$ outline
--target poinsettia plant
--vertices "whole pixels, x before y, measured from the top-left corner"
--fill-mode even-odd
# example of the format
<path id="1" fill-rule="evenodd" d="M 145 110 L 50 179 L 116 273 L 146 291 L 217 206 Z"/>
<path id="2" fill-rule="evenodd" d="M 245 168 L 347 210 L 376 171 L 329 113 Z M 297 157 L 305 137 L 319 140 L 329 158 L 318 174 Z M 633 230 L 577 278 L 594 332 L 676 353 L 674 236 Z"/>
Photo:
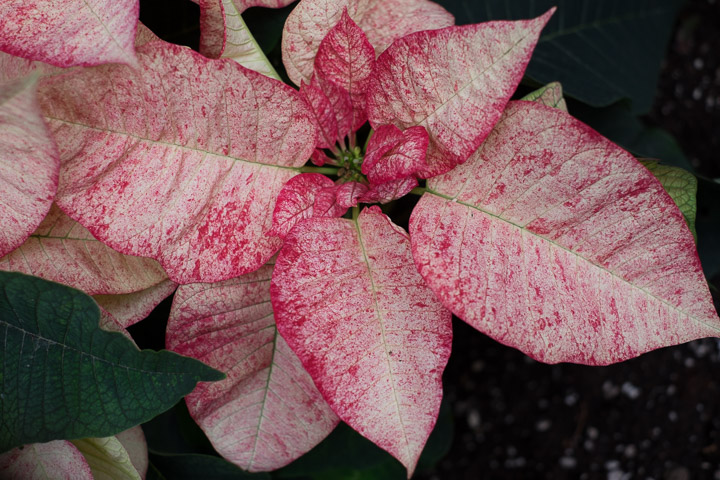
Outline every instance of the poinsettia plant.
<path id="1" fill-rule="evenodd" d="M 523 100 L 512 100 L 552 9 L 537 18 L 456 26 L 451 14 L 428 0 L 301 0 L 286 19 L 282 41 L 283 65 L 296 88 L 283 83 L 250 34 L 240 15 L 250 6 L 283 7 L 288 1 L 201 0 L 200 53 L 161 40 L 138 22 L 138 2 L 11 2 L 0 8 L 0 116 L 3 204 L 0 267 L 64 283 L 95 297 L 104 327 L 123 332 L 174 291 L 166 338 L 167 349 L 201 361 L 226 375 L 222 380 L 209 370 L 194 371 L 198 385 L 186 398 L 188 410 L 220 456 L 248 471 L 272 471 L 302 456 L 326 437 L 341 420 L 399 460 L 411 476 L 438 416 L 442 394 L 442 374 L 451 352 L 452 313 L 485 334 L 540 361 L 604 365 L 632 358 L 650 350 L 718 334 L 720 328 L 686 219 L 658 178 L 631 155 L 567 113 L 557 83 Z M 121 432 L 120 424 L 70 437 L 46 422 L 43 437 L 19 433 L 3 406 L 4 450 L 33 441 L 59 440 L 54 454 L 48 443 L 22 454 L 16 449 L 4 455 L 0 468 L 16 468 L 24 455 L 75 457 L 83 436 L 108 436 Z M 388 216 L 386 205 L 408 195 L 419 195 L 406 231 Z M 107 437 L 127 470 L 143 477 L 148 461 L 132 461 L 121 438 Z M 32 334 L 55 344 L 65 342 L 42 332 Z M 10 298 L 5 313 L 22 316 Z M 74 471 L 91 469 L 78 456 Z"/>

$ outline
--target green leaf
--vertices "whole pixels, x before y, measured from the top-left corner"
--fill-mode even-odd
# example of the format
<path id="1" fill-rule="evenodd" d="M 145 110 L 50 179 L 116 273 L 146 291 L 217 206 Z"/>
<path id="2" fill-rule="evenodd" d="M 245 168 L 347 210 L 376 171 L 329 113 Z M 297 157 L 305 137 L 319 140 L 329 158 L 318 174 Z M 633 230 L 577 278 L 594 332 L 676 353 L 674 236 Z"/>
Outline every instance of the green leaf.
<path id="1" fill-rule="evenodd" d="M 557 108 L 563 111 L 567 112 L 567 106 L 563 96 L 562 85 L 558 82 L 552 82 L 534 91 L 533 91 L 521 98 L 521 100 L 528 101 L 534 101 L 553 108 Z"/>
<path id="2" fill-rule="evenodd" d="M 341 422 L 327 438 L 312 450 L 289 465 L 273 472 L 273 478 L 293 480 L 297 479 L 328 480 L 406 480 L 407 473 L 400 463 L 389 454 L 360 435 L 347 425 Z M 449 451 L 453 437 L 453 418 L 449 403 L 445 399 L 441 405 L 437 422 L 422 452 L 417 468 L 419 472 L 432 468 Z"/>
<path id="3" fill-rule="evenodd" d="M 270 475 L 266 473 L 250 473 L 219 457 L 199 454 L 171 454 L 165 455 L 151 454 L 151 464 L 166 478 L 176 480 L 193 480 L 201 478 L 205 480 L 270 480 Z"/>
<path id="4" fill-rule="evenodd" d="M 657 161 L 653 159 L 639 159 L 644 166 L 658 179 L 680 210 L 684 217 L 693 236 L 697 242 L 697 235 L 695 227 L 695 222 L 697 211 L 697 203 L 696 199 L 698 182 L 695 176 L 689 172 L 681 168 L 661 164 Z"/>
<path id="5" fill-rule="evenodd" d="M 563 84 L 566 94 L 593 106 L 607 106 L 623 98 L 631 100 L 633 113 L 645 113 L 651 107 L 661 63 L 672 28 L 675 16 L 681 0 L 504 0 L 437 0 L 455 16 L 458 24 L 473 23 L 490 20 L 532 18 L 557 5 L 558 10 L 545 28 L 526 72 L 529 77 L 540 84 L 559 81 Z"/>
<path id="6" fill-rule="evenodd" d="M 93 299 L 82 292 L 63 285 L 18 273 L 0 272 L 0 336 L 3 340 L 0 376 L 0 452 L 24 444 L 51 440 L 109 436 L 146 421 L 175 404 L 180 398 L 192 390 L 198 381 L 215 381 L 224 378 L 223 374 L 195 360 L 166 351 L 140 351 L 122 334 L 99 329 L 99 310 Z"/>

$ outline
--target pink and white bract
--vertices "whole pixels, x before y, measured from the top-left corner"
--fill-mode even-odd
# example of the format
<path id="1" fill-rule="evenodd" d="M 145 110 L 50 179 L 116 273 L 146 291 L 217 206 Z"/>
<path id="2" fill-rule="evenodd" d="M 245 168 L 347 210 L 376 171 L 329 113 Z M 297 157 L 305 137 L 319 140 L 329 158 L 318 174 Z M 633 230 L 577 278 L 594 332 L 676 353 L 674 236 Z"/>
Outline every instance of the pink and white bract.
<path id="1" fill-rule="evenodd" d="M 0 237 L 0 268 L 37 272 L 95 293 L 111 324 L 120 330 L 146 313 L 179 284 L 167 330 L 167 346 L 228 373 L 226 381 L 200 385 L 187 399 L 188 409 L 220 454 L 246 470 L 265 471 L 286 465 L 318 444 L 341 420 L 398 459 L 411 475 L 436 420 L 442 396 L 442 374 L 451 351 L 451 312 L 481 331 L 542 361 L 603 365 L 628 359 L 653 349 L 720 333 L 720 321 L 713 307 L 691 235 L 681 213 L 655 177 L 632 156 L 562 110 L 541 103 L 562 106 L 557 86 L 537 102 L 510 102 L 552 10 L 535 19 L 455 26 L 451 14 L 429 0 L 301 0 L 286 20 L 281 50 L 286 70 L 300 90 L 282 84 L 238 15 L 253 4 L 281 8 L 289 1 L 201 0 L 202 54 L 161 41 L 141 26 L 133 49 L 137 2 L 92 3 L 113 18 L 97 17 L 115 44 L 93 26 L 74 26 L 62 15 L 48 16 L 34 42 L 25 35 L 29 20 L 21 15 L 38 2 L 13 2 L 0 8 L 0 49 L 24 59 L 2 55 L 4 90 L 0 91 L 0 167 L 9 174 L 0 179 L 0 188 L 15 200 L 0 206 L 4 232 Z M 410 218 L 408 234 L 377 206 L 360 209 L 358 204 L 387 203 L 413 192 L 422 195 Z M 60 27 L 73 30 L 65 46 L 45 34 Z M 72 0 L 53 0 L 47 10 L 66 8 Z M 66 441 L 52 448 L 78 457 Z M 87 466 L 77 462 L 67 467 L 87 476 Z"/>

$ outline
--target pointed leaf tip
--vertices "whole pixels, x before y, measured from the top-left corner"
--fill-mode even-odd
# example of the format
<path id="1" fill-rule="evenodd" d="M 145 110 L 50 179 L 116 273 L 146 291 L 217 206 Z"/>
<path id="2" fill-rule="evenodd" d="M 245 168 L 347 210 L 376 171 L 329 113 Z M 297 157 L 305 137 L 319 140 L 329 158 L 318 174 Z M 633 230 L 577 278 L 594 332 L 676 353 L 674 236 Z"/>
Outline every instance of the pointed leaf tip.
<path id="1" fill-rule="evenodd" d="M 143 422 L 168 409 L 200 382 L 222 380 L 225 374 L 193 359 L 182 357 L 172 352 L 139 351 L 135 345 L 121 334 L 103 331 L 99 327 L 99 310 L 92 298 L 77 290 L 55 283 L 18 273 L 0 272 L 0 334 L 4 339 L 4 347 L 0 353 L 0 362 L 4 367 L 3 379 L 6 385 L 18 385 L 22 387 L 3 389 L 0 410 L 3 427 L 0 431 L 0 452 L 25 443 L 44 442 L 60 438 L 102 437 L 112 435 Z"/>
<path id="2" fill-rule="evenodd" d="M 629 154 L 565 112 L 532 102 L 511 102 L 490 136 L 465 164 L 428 181 L 428 190 L 412 213 L 410 228 L 415 261 L 422 276 L 447 307 L 475 328 L 542 361 L 603 365 L 631 358 L 653 349 L 720 334 L 720 326 L 695 249 L 693 238 L 683 217 L 659 182 Z"/>
<path id="3" fill-rule="evenodd" d="M 478 147 L 493 128 L 522 78 L 542 29 L 552 14 L 552 10 L 532 20 L 490 22 L 471 25 L 448 27 L 440 30 L 416 32 L 399 39 L 377 58 L 375 75 L 371 78 L 367 96 L 368 116 L 372 125 L 392 124 L 404 129 L 420 124 L 427 129 L 430 139 L 427 155 L 427 167 L 418 173 L 423 179 L 443 173 L 464 162 Z"/>
<path id="4" fill-rule="evenodd" d="M 278 258 L 271 284 L 271 299 L 279 331 L 299 358 L 334 411 L 354 429 L 397 458 L 412 473 L 422 449 L 435 423 L 442 395 L 441 375 L 450 353 L 451 341 L 451 317 L 424 283 L 412 261 L 407 233 L 395 225 L 375 206 L 362 211 L 356 221 L 344 219 L 309 219 L 298 224 L 288 236 Z"/>
<path id="5" fill-rule="evenodd" d="M 384 50 L 396 39 L 415 31 L 445 27 L 454 23 L 453 16 L 436 3 L 426 0 L 302 0 L 293 10 L 288 17 L 283 30 L 282 47 L 282 58 L 289 77 L 297 85 L 309 81 L 313 75 L 315 58 L 320 44 L 330 30 L 337 24 L 346 9 L 349 16 L 366 34 L 377 55 Z"/>

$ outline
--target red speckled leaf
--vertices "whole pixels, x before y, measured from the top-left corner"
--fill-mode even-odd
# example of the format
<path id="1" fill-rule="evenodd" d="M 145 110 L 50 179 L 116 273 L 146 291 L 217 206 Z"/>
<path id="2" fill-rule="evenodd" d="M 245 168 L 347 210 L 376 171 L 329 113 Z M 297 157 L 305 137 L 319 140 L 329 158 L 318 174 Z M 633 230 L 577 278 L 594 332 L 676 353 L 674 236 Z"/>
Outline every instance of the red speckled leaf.
<path id="1" fill-rule="evenodd" d="M 394 124 L 403 130 L 411 126 L 422 125 L 427 129 L 430 139 L 427 155 L 428 166 L 419 174 L 425 178 L 443 173 L 466 160 L 478 147 L 491 131 L 523 76 L 525 69 L 542 29 L 552 14 L 554 9 L 533 20 L 492 22 L 470 25 L 449 27 L 441 30 L 418 32 L 398 40 L 378 58 L 375 73 L 370 83 L 367 98 L 368 116 L 372 125 Z"/>
<path id="2" fill-rule="evenodd" d="M 93 480 L 93 474 L 84 456 L 71 442 L 64 440 L 57 440 L 52 442 L 30 444 L 20 448 L 15 448 L 0 455 L 0 478 L 5 479 L 40 480 L 58 479 L 67 480 Z"/>
<path id="3" fill-rule="evenodd" d="M 107 295 L 93 295 L 93 297 L 100 307 L 108 313 L 112 315 L 116 323 L 124 328 L 134 324 L 142 320 L 148 316 L 157 305 L 175 291 L 178 285 L 167 279 L 165 279 L 157 284 L 141 290 L 125 294 Z"/>
<path id="4" fill-rule="evenodd" d="M 411 176 L 394 180 L 381 184 L 371 185 L 366 193 L 359 197 L 358 201 L 361 203 L 379 203 L 384 204 L 403 197 L 411 192 L 413 188 L 418 187 L 418 182 L 415 177 Z"/>
<path id="5" fill-rule="evenodd" d="M 313 173 L 304 173 L 290 179 L 280 192 L 278 196 L 273 214 L 273 227 L 270 233 L 284 239 L 287 234 L 298 221 L 311 217 L 315 214 L 313 208 L 317 192 L 325 188 L 330 188 L 334 186 L 333 181 L 324 175 Z"/>
<path id="6" fill-rule="evenodd" d="M 425 160 L 429 140 L 427 132 L 424 127 L 420 126 L 411 127 L 403 131 L 393 125 L 384 125 L 377 128 L 368 142 L 367 151 L 362 166 L 362 173 L 367 175 L 369 181 L 374 184 L 384 183 L 405 178 L 415 173 L 426 165 Z"/>
<path id="7" fill-rule="evenodd" d="M 48 129 L 43 120 L 36 96 L 36 77 L 31 77 L 0 85 L 0 226 L 0 257 L 21 245 L 41 222 L 51 206 L 58 186 L 59 159 L 57 149 Z"/>
<path id="8" fill-rule="evenodd" d="M 375 52 L 373 47 L 369 42 L 365 34 L 344 10 L 339 22 L 334 26 L 320 44 L 315 61 L 315 75 L 320 77 L 347 92 L 351 101 L 352 119 L 351 126 L 353 132 L 358 129 L 367 121 L 366 106 L 366 92 L 369 78 L 373 71 L 375 63 Z"/>
<path id="9" fill-rule="evenodd" d="M 482 147 L 464 164 L 428 182 L 428 190 L 414 210 L 410 224 L 414 256 L 421 274 L 447 307 L 477 329 L 544 362 L 571 362 L 599 365 L 625 360 L 653 349 L 720 333 L 720 322 L 714 310 L 691 235 L 681 214 L 659 182 L 632 156 L 564 112 L 532 102 L 512 102 Z"/>
<path id="10" fill-rule="evenodd" d="M 272 281 L 271 296 L 279 331 L 300 358 L 325 398 L 342 420 L 402 462 L 411 474 L 423 447 L 435 423 L 442 395 L 441 375 L 450 354 L 451 342 L 451 317 L 425 285 L 413 263 L 408 236 L 375 207 L 363 211 L 356 221 L 344 219 L 309 219 L 298 224 L 288 236 L 278 258 Z"/>
<path id="11" fill-rule="evenodd" d="M 186 398 L 188 409 L 220 454 L 230 461 L 249 471 L 263 471 L 276 469 L 303 455 L 330 433 L 339 420 L 324 401 L 298 359 L 277 333 L 270 301 L 270 281 L 273 265 L 268 264 L 253 273 L 223 282 L 211 284 L 194 284 L 181 286 L 176 293 L 167 329 L 167 347 L 179 353 L 193 357 L 226 373 L 228 378 L 220 382 L 201 383 Z"/>
<path id="12" fill-rule="evenodd" d="M 319 131 L 317 148 L 334 148 L 336 143 L 341 141 L 353 128 L 353 117 L 352 100 L 348 92 L 344 91 L 339 87 L 318 76 L 314 76 L 309 84 L 303 83 L 300 88 L 300 95 L 310 108 Z"/>
<path id="13" fill-rule="evenodd" d="M 136 64 L 134 41 L 139 11 L 139 0 L 4 0 L 0 4 L 0 50 L 14 55 L 63 67 L 79 65 L 98 65 L 108 63 Z"/>
<path id="14" fill-rule="evenodd" d="M 94 236 L 119 252 L 158 259 L 173 282 L 217 281 L 253 271 L 266 262 L 282 244 L 278 237 L 269 236 L 275 199 L 281 188 L 309 158 L 316 144 L 316 130 L 306 105 L 291 88 L 228 60 L 209 60 L 188 49 L 158 41 L 149 43 L 138 49 L 140 71 L 117 65 L 85 69 L 43 79 L 40 99 L 58 144 L 63 162 L 57 204 L 87 228 Z"/>
<path id="15" fill-rule="evenodd" d="M 446 27 L 454 23 L 454 18 L 440 6 L 428 0 L 302 0 L 289 15 L 283 30 L 282 49 L 283 61 L 290 79 L 298 85 L 309 81 L 313 74 L 314 60 L 321 42 L 332 28 L 337 24 L 346 8 L 350 17 L 365 33 L 370 43 L 378 54 L 387 48 L 394 40 L 410 33 L 422 30 Z"/>
<path id="16" fill-rule="evenodd" d="M 151 259 L 124 255 L 113 250 L 94 238 L 87 229 L 63 213 L 57 206 L 53 205 L 49 212 L 40 225 L 21 246 L 0 259 L 0 270 L 17 271 L 65 284 L 81 290 L 91 295 L 102 294 L 126 294 L 151 287 L 166 279 L 166 275 L 158 263 Z"/>

